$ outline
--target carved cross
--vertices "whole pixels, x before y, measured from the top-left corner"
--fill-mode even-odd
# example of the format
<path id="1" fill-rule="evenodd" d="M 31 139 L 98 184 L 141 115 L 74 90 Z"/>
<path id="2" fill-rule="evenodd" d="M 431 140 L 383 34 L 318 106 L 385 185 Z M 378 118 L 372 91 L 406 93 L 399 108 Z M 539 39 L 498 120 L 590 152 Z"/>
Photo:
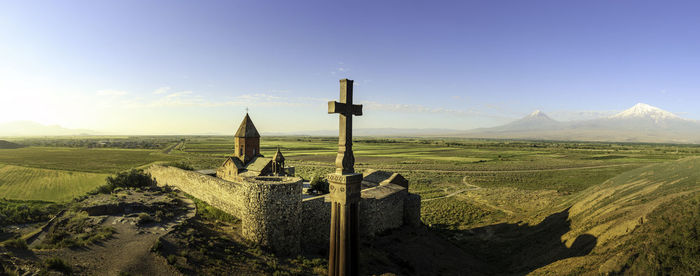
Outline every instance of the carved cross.
<path id="1" fill-rule="evenodd" d="M 353 80 L 345 79 L 340 79 L 340 102 L 332 101 L 328 102 L 328 114 L 339 113 L 339 148 L 336 160 L 336 173 L 343 174 L 354 173 L 354 156 L 352 150 L 352 116 L 362 116 L 362 105 L 356 105 L 352 104 L 353 100 Z"/>

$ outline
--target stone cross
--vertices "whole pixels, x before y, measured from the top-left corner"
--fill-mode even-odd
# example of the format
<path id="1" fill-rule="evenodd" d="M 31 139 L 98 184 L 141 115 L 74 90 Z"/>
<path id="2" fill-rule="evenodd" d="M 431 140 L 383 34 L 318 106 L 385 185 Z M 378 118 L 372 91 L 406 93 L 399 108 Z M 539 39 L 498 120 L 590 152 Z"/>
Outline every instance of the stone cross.
<path id="1" fill-rule="evenodd" d="M 361 116 L 362 114 L 362 105 L 357 105 L 353 104 L 353 80 L 345 79 L 340 79 L 340 102 L 334 101 L 328 101 L 328 114 L 339 113 L 339 145 L 338 154 L 336 160 L 336 172 L 341 174 L 354 173 L 354 157 L 352 149 L 352 115 Z"/>
<path id="2" fill-rule="evenodd" d="M 328 175 L 330 200 L 331 200 L 331 212 L 329 258 L 329 264 L 328 275 L 358 275 L 359 241 L 359 203 L 361 196 L 361 188 L 362 174 L 354 173 L 354 158 L 352 150 L 352 115 L 362 115 L 362 106 L 352 104 L 353 80 L 340 79 L 340 102 L 329 101 L 328 114 L 340 113 L 339 148 L 336 160 L 336 172 Z"/>

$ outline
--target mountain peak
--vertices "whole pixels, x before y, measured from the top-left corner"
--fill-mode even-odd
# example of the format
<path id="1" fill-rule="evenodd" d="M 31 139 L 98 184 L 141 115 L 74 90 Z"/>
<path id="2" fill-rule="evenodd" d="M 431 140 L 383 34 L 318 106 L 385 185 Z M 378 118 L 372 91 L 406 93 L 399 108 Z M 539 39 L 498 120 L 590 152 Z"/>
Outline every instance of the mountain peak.
<path id="1" fill-rule="evenodd" d="M 642 118 L 653 119 L 656 121 L 670 119 L 677 119 L 681 118 L 672 113 L 650 105 L 642 103 L 637 103 L 636 105 L 613 116 L 611 118 L 623 119 L 630 118 Z"/>
<path id="2" fill-rule="evenodd" d="M 547 115 L 540 110 L 535 110 L 524 118 L 524 119 L 531 118 L 537 118 L 546 119 L 550 119 Z"/>

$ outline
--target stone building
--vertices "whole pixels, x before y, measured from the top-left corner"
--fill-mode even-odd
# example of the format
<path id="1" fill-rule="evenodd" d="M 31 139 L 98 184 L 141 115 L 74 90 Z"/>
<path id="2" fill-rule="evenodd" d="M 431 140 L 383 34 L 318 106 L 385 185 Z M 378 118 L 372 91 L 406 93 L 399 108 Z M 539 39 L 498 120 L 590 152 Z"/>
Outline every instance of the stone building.
<path id="1" fill-rule="evenodd" d="M 284 167 L 284 159 L 278 147 L 277 152 L 273 158 L 266 158 L 260 152 L 260 135 L 248 114 L 246 114 L 235 135 L 235 142 L 233 155 L 227 158 L 222 165 L 217 169 L 216 176 L 223 179 L 231 181 L 235 180 L 239 177 L 250 176 L 265 176 L 270 175 L 283 176 L 288 174 L 293 175 L 293 169 Z"/>
<path id="2" fill-rule="evenodd" d="M 363 174 L 362 186 L 367 188 L 374 187 L 381 185 L 390 184 L 395 184 L 408 189 L 408 180 L 404 178 L 401 174 L 384 171 L 368 169 Z"/>
<path id="3" fill-rule="evenodd" d="M 295 255 L 301 252 L 324 254 L 328 249 L 330 232 L 331 199 L 329 194 L 306 198 L 302 197 L 302 179 L 294 176 L 294 167 L 285 167 L 285 159 L 279 148 L 272 158 L 267 158 L 260 154 L 260 136 L 247 113 L 235 136 L 234 152 L 216 171 L 216 177 L 208 173 L 185 170 L 174 167 L 154 165 L 147 169 L 159 185 L 173 186 L 234 216 L 241 219 L 241 235 L 251 241 L 282 255 Z M 370 237 L 386 231 L 407 225 L 416 226 L 421 225 L 420 216 L 421 197 L 408 191 L 408 181 L 399 174 L 389 172 L 372 170 L 365 173 L 366 180 L 362 184 L 361 197 L 359 203 L 359 215 L 360 235 Z"/>

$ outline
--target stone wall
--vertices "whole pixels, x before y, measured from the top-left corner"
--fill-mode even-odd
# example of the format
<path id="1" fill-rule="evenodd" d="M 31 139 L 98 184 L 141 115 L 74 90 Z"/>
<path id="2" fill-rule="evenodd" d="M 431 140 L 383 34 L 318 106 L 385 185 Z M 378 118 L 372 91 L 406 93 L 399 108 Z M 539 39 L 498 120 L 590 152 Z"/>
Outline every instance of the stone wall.
<path id="1" fill-rule="evenodd" d="M 395 184 L 388 184 L 362 190 L 362 193 L 359 207 L 360 215 L 360 231 L 361 235 L 370 237 L 390 229 L 397 228 L 403 225 L 404 217 L 404 201 L 408 194 L 407 189 Z"/>
<path id="2" fill-rule="evenodd" d="M 280 254 L 291 255 L 301 252 L 326 254 L 329 242 L 330 222 L 330 200 L 328 195 L 302 199 L 302 179 L 295 177 L 256 177 L 242 178 L 238 181 L 229 181 L 192 171 L 155 165 L 146 170 L 155 178 L 159 185 L 171 185 L 216 207 L 241 219 L 242 223 L 242 236 Z M 408 193 L 407 188 L 394 184 L 386 184 L 362 190 L 360 204 L 360 232 L 363 237 L 370 237 L 385 231 L 405 225 L 420 225 L 420 196 Z"/>
<path id="3" fill-rule="evenodd" d="M 300 224 L 302 179 L 295 177 L 261 177 L 241 178 L 240 181 L 233 182 L 195 172 L 172 167 L 154 165 L 147 170 L 157 182 L 161 186 L 167 185 L 174 186 L 187 193 L 241 219 L 242 223 L 242 236 L 265 247 L 269 248 L 278 253 L 286 255 L 296 254 L 300 252 Z"/>
<path id="4" fill-rule="evenodd" d="M 393 184 L 388 184 L 362 190 L 359 208 L 360 214 L 360 232 L 363 237 L 371 237 L 387 230 L 400 227 L 405 224 L 415 225 L 415 221 L 420 222 L 420 196 L 409 194 L 406 188 Z M 329 245 L 331 203 L 328 195 L 304 199 L 302 205 L 301 224 L 302 234 L 302 248 L 303 252 L 325 254 Z M 415 198 L 418 198 L 418 213 L 415 212 Z M 404 210 L 409 206 L 412 210 Z M 405 218 L 407 215 L 416 217 Z M 410 201 L 408 205 L 405 200 Z"/>
<path id="5" fill-rule="evenodd" d="M 301 224 L 302 251 L 309 253 L 316 253 L 322 255 L 327 254 L 329 242 L 331 213 L 331 206 L 330 197 L 327 195 L 323 195 L 304 199 L 302 203 Z"/>
<path id="6" fill-rule="evenodd" d="M 148 168 L 147 170 L 157 182 L 159 186 L 169 185 L 177 187 L 181 190 L 238 218 L 243 218 L 244 198 L 242 184 L 223 180 L 218 178 L 192 171 L 184 170 L 178 168 L 172 167 L 154 165 Z"/>
<path id="7" fill-rule="evenodd" d="M 265 247 L 271 248 L 279 254 L 288 255 L 298 254 L 301 250 L 300 243 L 301 210 L 302 182 L 301 178 L 277 177 L 264 177 L 245 178 L 242 187 L 244 188 L 243 195 L 247 200 L 243 200 L 245 212 L 243 212 L 242 222 L 242 235 L 252 241 Z"/>

